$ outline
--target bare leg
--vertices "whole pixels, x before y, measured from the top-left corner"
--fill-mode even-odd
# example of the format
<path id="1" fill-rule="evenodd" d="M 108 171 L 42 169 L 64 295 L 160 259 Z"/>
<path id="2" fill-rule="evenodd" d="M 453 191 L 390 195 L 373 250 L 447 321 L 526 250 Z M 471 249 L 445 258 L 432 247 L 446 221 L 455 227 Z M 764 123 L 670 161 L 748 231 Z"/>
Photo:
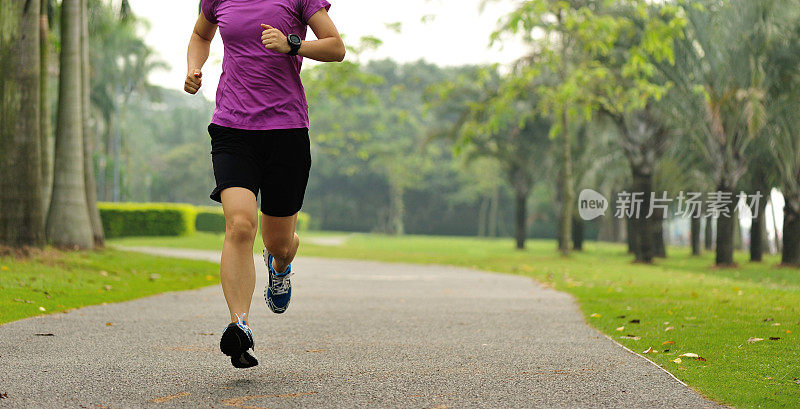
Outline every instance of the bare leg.
<path id="1" fill-rule="evenodd" d="M 299 238 L 295 231 L 297 216 L 296 214 L 288 217 L 274 217 L 266 215 L 262 215 L 262 238 L 267 251 L 274 256 L 273 267 L 277 273 L 283 273 L 296 255 L 299 245 Z"/>
<path id="2" fill-rule="evenodd" d="M 255 195 L 249 190 L 244 188 L 235 187 L 222 190 L 221 197 L 226 224 L 226 230 L 222 253 L 220 274 L 223 290 L 229 309 L 232 323 L 237 321 L 236 314 L 249 313 L 250 306 L 255 286 L 255 269 L 253 257 L 253 245 L 257 231 L 258 213 Z"/>

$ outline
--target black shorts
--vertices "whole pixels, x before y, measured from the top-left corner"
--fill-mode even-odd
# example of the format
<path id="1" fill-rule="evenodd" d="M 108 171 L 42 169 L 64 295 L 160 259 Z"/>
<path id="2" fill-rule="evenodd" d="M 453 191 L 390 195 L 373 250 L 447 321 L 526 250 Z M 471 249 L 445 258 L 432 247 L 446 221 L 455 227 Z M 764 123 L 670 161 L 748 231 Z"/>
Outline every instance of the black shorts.
<path id="1" fill-rule="evenodd" d="M 226 188 L 239 187 L 251 190 L 255 196 L 261 191 L 261 212 L 269 216 L 280 217 L 292 216 L 301 209 L 311 166 L 310 142 L 308 128 L 268 130 L 246 130 L 230 128 L 211 123 L 208 128 L 211 139 L 213 169 L 217 185 L 209 197 L 214 201 L 221 202 L 220 194 Z"/>

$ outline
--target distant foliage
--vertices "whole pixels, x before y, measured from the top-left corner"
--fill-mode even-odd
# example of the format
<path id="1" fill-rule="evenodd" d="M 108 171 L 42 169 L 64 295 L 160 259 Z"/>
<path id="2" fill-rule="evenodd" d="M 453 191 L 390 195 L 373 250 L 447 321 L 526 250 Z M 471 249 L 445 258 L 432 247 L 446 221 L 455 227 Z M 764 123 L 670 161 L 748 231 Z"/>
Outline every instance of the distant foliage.
<path id="1" fill-rule="evenodd" d="M 207 206 L 203 207 L 198 207 L 198 209 L 195 225 L 196 230 L 201 232 L 224 233 L 226 228 L 223 211 L 221 207 L 214 207 Z"/>
<path id="2" fill-rule="evenodd" d="M 99 207 L 106 237 L 110 238 L 134 236 L 180 236 L 194 233 L 197 214 L 197 210 L 194 206 L 182 204 L 140 203 L 99 203 Z"/>

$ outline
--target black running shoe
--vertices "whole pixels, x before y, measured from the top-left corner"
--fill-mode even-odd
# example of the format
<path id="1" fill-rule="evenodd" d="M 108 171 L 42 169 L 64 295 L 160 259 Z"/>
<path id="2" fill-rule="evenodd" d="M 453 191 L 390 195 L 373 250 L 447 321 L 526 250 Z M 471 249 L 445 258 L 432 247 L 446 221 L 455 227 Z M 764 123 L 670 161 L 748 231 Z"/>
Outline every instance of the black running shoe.
<path id="1" fill-rule="evenodd" d="M 232 365 L 237 368 L 249 368 L 258 365 L 258 361 L 250 350 L 255 348 L 251 330 L 244 320 L 246 312 L 241 317 L 237 314 L 237 322 L 229 324 L 223 333 L 220 343 L 220 349 L 225 355 L 230 356 Z"/>

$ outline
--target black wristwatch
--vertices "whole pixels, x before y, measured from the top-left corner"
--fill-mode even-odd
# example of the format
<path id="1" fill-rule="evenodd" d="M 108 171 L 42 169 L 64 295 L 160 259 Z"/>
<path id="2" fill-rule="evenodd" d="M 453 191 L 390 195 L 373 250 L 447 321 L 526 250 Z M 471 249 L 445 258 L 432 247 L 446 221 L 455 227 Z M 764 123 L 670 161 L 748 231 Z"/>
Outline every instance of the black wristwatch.
<path id="1" fill-rule="evenodd" d="M 295 34 L 288 34 L 287 39 L 288 43 L 291 49 L 288 55 L 293 56 L 298 55 L 299 50 L 301 46 L 302 41 L 299 35 Z"/>

